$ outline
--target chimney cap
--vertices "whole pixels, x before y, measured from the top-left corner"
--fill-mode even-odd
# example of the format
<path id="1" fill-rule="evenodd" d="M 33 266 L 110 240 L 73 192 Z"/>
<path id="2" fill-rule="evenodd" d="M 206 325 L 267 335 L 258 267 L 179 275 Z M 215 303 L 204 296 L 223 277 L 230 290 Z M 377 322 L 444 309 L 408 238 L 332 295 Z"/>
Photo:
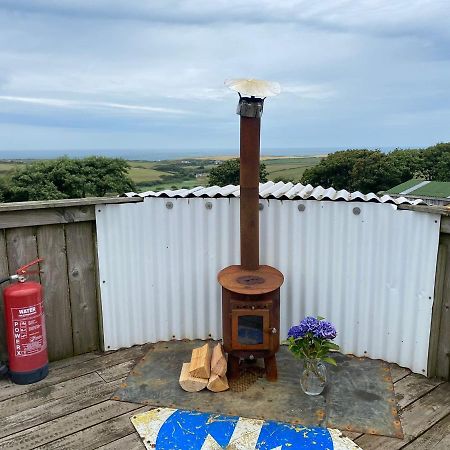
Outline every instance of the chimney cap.
<path id="1" fill-rule="evenodd" d="M 223 83 L 229 88 L 237 92 L 241 95 L 245 97 L 265 98 L 275 96 L 281 92 L 281 88 L 279 83 L 269 81 L 253 79 L 228 79 Z"/>

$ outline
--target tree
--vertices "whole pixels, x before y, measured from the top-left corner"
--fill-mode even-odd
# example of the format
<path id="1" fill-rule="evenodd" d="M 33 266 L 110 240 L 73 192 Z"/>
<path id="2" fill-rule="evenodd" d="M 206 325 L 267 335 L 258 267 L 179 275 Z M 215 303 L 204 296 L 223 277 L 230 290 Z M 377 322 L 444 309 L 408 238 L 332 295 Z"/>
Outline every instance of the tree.
<path id="1" fill-rule="evenodd" d="M 320 185 L 324 187 L 332 187 L 337 190 L 344 189 L 351 191 L 359 191 L 363 193 L 376 192 L 386 190 L 420 174 L 423 166 L 423 156 L 419 150 L 396 150 L 387 154 L 380 151 L 363 149 L 364 150 L 349 150 L 336 152 L 323 159 L 318 165 L 306 170 L 302 178 L 302 184 Z"/>
<path id="2" fill-rule="evenodd" d="M 129 164 L 124 160 L 119 158 L 91 157 L 83 159 L 73 159 L 65 157 L 47 161 L 39 161 L 28 164 L 16 171 L 6 185 L 0 186 L 0 192 L 3 197 L 3 201 L 17 201 L 48 200 L 70 198 L 80 198 L 88 196 L 103 196 L 109 193 L 121 193 L 135 188 L 128 174 Z"/>
<path id="3" fill-rule="evenodd" d="M 426 148 L 423 152 L 424 163 L 423 166 L 424 175 L 427 180 L 436 181 L 450 181 L 450 173 L 448 165 L 448 156 L 450 153 L 450 142 L 448 143 L 439 143 L 434 146 Z"/>
<path id="4" fill-rule="evenodd" d="M 345 189 L 349 190 L 353 190 L 353 182 L 352 171 L 355 164 L 358 160 L 363 160 L 368 158 L 372 151 L 365 149 L 356 149 L 352 150 L 340 151 L 330 154 L 317 165 L 306 170 L 303 175 L 301 182 L 304 184 L 310 184 L 314 186 L 332 187 L 337 190 Z"/>
<path id="5" fill-rule="evenodd" d="M 230 159 L 223 162 L 212 169 L 209 174 L 209 186 L 225 186 L 231 184 L 236 185 L 240 185 L 240 162 L 239 157 L 235 159 Z M 268 178 L 268 173 L 265 164 L 261 162 L 260 165 L 260 182 L 266 182 Z"/>

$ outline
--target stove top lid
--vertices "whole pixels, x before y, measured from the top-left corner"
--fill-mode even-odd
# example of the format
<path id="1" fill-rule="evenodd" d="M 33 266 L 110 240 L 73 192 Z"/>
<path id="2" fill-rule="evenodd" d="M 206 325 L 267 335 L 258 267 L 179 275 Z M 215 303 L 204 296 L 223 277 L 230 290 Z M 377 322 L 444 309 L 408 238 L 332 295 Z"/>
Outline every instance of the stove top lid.
<path id="1" fill-rule="evenodd" d="M 271 292 L 277 289 L 283 284 L 284 278 L 280 271 L 270 266 L 262 265 L 256 270 L 246 270 L 237 264 L 226 268 L 219 272 L 218 277 L 218 281 L 224 288 L 236 293 L 257 295 Z"/>

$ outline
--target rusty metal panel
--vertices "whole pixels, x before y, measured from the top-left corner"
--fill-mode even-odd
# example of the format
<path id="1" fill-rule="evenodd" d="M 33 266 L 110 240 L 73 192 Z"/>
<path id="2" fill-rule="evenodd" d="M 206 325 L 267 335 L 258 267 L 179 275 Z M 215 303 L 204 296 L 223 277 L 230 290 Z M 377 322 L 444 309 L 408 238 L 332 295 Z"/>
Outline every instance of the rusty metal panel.
<path id="1" fill-rule="evenodd" d="M 399 204 L 426 204 L 420 199 L 410 199 L 400 196 L 396 196 L 392 197 L 388 195 L 378 196 L 374 193 L 364 194 L 358 191 L 354 192 L 349 192 L 345 190 L 341 190 L 337 191 L 332 188 L 324 188 L 320 186 L 314 187 L 310 185 L 304 185 L 300 183 L 294 184 L 290 182 L 269 182 L 259 184 L 259 192 L 260 198 L 273 199 L 302 199 L 346 201 L 356 201 Z M 138 194 L 134 192 L 129 192 L 122 195 L 127 197 L 159 197 L 182 198 L 196 198 L 200 197 L 209 198 L 220 198 L 224 197 L 235 198 L 240 196 L 240 186 L 236 185 L 229 185 L 224 187 L 215 186 L 207 187 L 198 186 L 190 189 L 165 190 L 156 192 L 154 191 L 149 191 Z"/>
<path id="2" fill-rule="evenodd" d="M 429 338 L 440 221 L 440 216 L 408 210 L 398 210 L 396 205 L 388 203 L 300 200 L 260 199 L 261 250 L 260 262 L 277 268 L 285 275 L 285 282 L 281 289 L 281 337 L 285 336 L 289 327 L 306 315 L 321 315 L 335 323 L 338 331 L 337 341 L 345 353 L 383 359 L 411 369 L 415 372 L 426 374 Z M 99 205 L 96 210 L 104 340 L 106 349 L 115 349 L 143 343 L 172 339 L 221 338 L 221 297 L 217 274 L 224 267 L 239 263 L 239 200 L 235 198 L 177 198 L 147 197 L 141 204 Z"/>
<path id="3" fill-rule="evenodd" d="M 179 373 L 183 362 L 189 360 L 192 348 L 200 346 L 205 342 L 176 342 L 155 344 L 133 370 L 127 379 L 115 393 L 112 399 L 161 407 L 177 408 L 258 419 L 281 421 L 311 427 L 328 427 L 342 430 L 403 438 L 403 434 L 398 415 L 389 365 L 381 361 L 336 354 L 337 367 L 327 366 L 329 383 L 322 394 L 317 396 L 309 396 L 302 393 L 299 381 L 303 363 L 295 359 L 284 346 L 277 355 L 279 375 L 277 383 L 270 382 L 264 377 L 260 377 L 244 391 L 229 390 L 218 394 L 205 390 L 193 393 L 183 391 L 178 384 Z"/>

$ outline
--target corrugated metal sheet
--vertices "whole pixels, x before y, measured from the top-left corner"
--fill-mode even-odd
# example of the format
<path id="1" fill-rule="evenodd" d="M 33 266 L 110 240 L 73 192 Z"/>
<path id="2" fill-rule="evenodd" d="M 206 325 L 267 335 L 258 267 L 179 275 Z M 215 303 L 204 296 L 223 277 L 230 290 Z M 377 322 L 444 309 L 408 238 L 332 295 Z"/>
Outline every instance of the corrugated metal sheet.
<path id="1" fill-rule="evenodd" d="M 260 198 L 287 199 L 291 200 L 298 199 L 349 201 L 357 201 L 398 204 L 418 204 L 425 203 L 420 200 L 413 200 L 402 197 L 393 198 L 388 195 L 384 195 L 380 197 L 373 193 L 363 194 L 357 191 L 352 193 L 345 190 L 341 190 L 337 191 L 332 188 L 315 187 L 308 185 L 278 182 L 269 181 L 265 183 L 260 183 Z M 229 185 L 224 187 L 215 186 L 207 187 L 198 186 L 191 189 L 165 190 L 156 192 L 149 191 L 138 194 L 133 192 L 127 193 L 123 196 L 160 197 L 183 198 L 190 198 L 207 197 L 212 198 L 229 197 L 231 198 L 240 196 L 240 186 L 233 185 Z"/>
<path id="2" fill-rule="evenodd" d="M 337 340 L 344 352 L 398 363 L 420 373 L 426 373 L 428 348 L 440 222 L 441 216 L 397 209 L 393 204 L 306 201 L 302 200 L 285 201 L 266 199 L 260 201 L 264 207 L 261 213 L 261 263 L 273 265 L 285 274 L 285 282 L 281 290 L 281 335 L 285 336 L 289 327 L 307 315 L 321 315 L 335 323 L 339 332 Z M 151 197 L 138 204 L 102 205 L 96 208 L 104 338 L 105 348 L 114 349 L 143 343 L 171 339 L 221 337 L 221 316 L 220 289 L 216 278 L 219 270 L 229 265 L 239 263 L 239 200 L 235 198 L 159 198 Z"/>

